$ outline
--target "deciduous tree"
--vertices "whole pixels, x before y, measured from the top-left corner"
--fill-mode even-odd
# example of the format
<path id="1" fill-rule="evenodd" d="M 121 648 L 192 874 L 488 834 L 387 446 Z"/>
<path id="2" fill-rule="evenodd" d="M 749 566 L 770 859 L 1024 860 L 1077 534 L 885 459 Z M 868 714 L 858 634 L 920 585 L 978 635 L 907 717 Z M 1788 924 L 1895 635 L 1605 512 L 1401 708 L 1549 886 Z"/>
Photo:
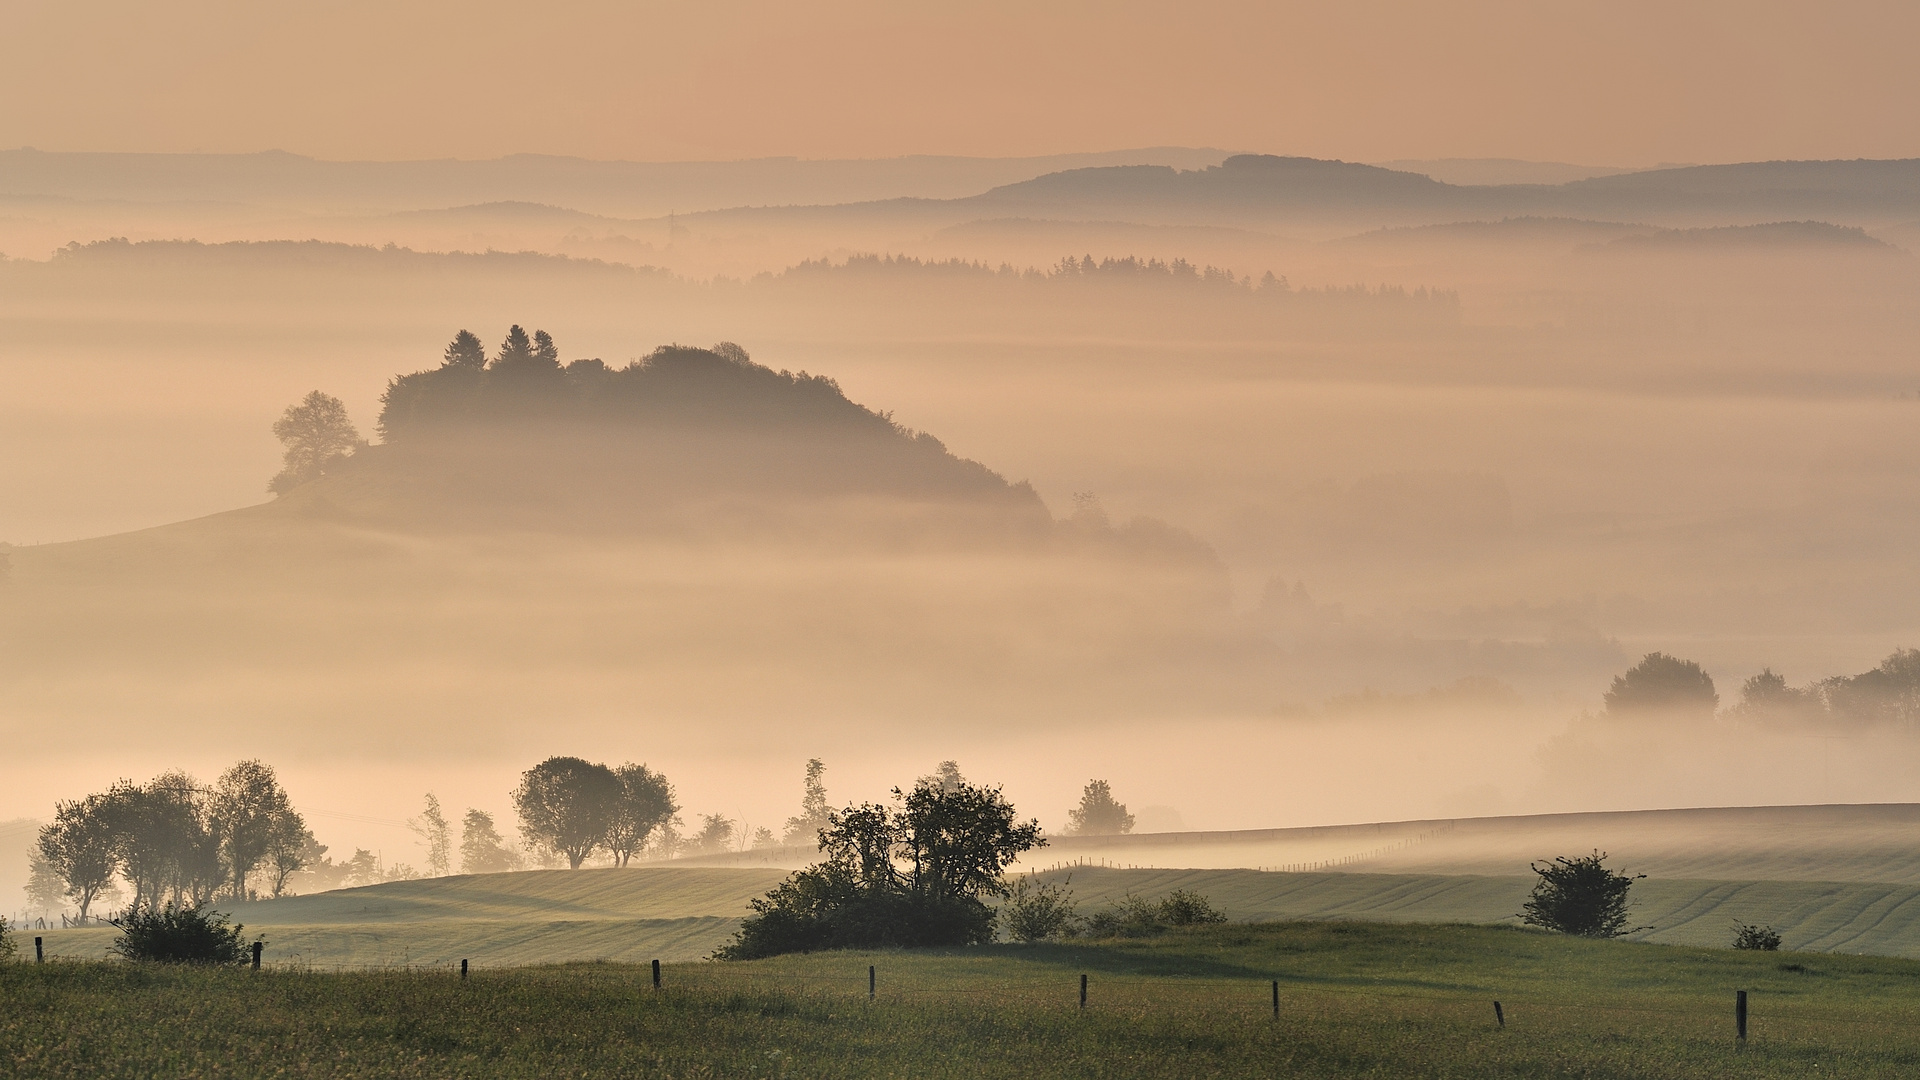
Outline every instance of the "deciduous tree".
<path id="1" fill-rule="evenodd" d="M 605 766 L 574 757 L 554 756 L 526 771 L 512 797 L 526 836 L 536 844 L 543 844 L 565 856 L 571 869 L 578 869 L 592 851 L 605 844 L 624 789 L 619 777 Z"/>
<path id="2" fill-rule="evenodd" d="M 1107 780 L 1090 780 L 1085 787 L 1079 806 L 1068 812 L 1068 833 L 1076 835 L 1109 835 L 1131 833 L 1135 819 L 1125 805 L 1114 800 Z"/>
<path id="3" fill-rule="evenodd" d="M 339 399 L 316 390 L 288 409 L 272 426 L 273 435 L 284 445 L 283 468 L 268 484 L 269 491 L 279 494 L 317 478 L 351 454 L 360 444 L 359 434 L 349 419 L 344 403 Z"/>

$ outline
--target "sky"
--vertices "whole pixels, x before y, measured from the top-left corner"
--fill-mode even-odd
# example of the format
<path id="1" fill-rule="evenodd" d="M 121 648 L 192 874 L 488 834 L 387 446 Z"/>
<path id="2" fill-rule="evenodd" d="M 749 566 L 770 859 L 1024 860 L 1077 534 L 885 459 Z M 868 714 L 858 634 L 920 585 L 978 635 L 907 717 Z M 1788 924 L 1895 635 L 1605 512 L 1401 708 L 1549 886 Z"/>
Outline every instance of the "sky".
<path id="1" fill-rule="evenodd" d="M 874 0 L 520 3 L 497 0 L 329 0 L 299 4 L 253 0 L 9 0 L 0 19 L 12 47 L 0 72 L 0 147 L 103 151 L 240 152 L 279 149 L 330 159 L 486 158 L 525 152 L 626 160 L 720 160 L 770 156 L 822 158 L 939 154 L 1005 156 L 1183 144 L 1347 159 L 1505 157 L 1604 165 L 1920 155 L 1920 6 L 1900 0 L 1591 3 L 1568 0 L 1092 2 L 878 2 Z"/>

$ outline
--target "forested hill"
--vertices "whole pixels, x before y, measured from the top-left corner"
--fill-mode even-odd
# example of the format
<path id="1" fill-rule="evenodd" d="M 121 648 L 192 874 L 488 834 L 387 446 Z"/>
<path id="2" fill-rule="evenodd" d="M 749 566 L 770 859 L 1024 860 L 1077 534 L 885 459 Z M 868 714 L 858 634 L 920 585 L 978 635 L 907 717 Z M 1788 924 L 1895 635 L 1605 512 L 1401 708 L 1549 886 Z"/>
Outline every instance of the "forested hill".
<path id="1" fill-rule="evenodd" d="M 311 482 L 289 485 L 284 503 L 380 518 L 452 518 L 564 529 L 576 525 L 642 525 L 670 520 L 722 529 L 807 507 L 853 499 L 890 508 L 939 505 L 1038 527 L 1052 519 L 1030 485 L 1011 483 L 979 463 L 955 457 L 931 434 L 912 431 L 848 399 L 831 378 L 769 369 L 732 343 L 703 348 L 670 345 L 621 368 L 590 358 L 561 363 L 558 347 L 544 331 L 529 336 L 516 325 L 491 357 L 477 337 L 462 330 L 438 366 L 392 379 L 377 424 L 382 441 L 306 473 Z M 716 517 L 718 503 L 734 507 Z"/>

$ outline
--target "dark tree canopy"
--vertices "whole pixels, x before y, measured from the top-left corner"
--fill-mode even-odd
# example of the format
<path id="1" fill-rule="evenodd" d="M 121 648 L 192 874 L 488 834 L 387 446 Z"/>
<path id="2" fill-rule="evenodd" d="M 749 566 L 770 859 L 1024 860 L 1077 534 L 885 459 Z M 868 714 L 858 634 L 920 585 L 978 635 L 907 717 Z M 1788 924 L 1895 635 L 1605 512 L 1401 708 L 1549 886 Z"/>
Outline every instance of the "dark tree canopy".
<path id="1" fill-rule="evenodd" d="M 554 756 L 526 771 L 512 797 L 528 837 L 567 857 L 570 867 L 577 870 L 592 851 L 606 843 L 626 791 L 620 777 L 610 768 L 575 757 Z"/>
<path id="2" fill-rule="evenodd" d="M 1607 714 L 1617 717 L 1676 715 L 1710 719 L 1719 701 L 1712 679 L 1697 663 L 1658 652 L 1648 653 L 1636 666 L 1614 679 L 1604 698 Z"/>
<path id="3" fill-rule="evenodd" d="M 1037 821 L 1021 823 L 999 789 L 964 784 L 948 790 L 935 783 L 918 784 L 911 792 L 894 791 L 894 805 L 860 804 L 831 814 L 829 827 L 820 835 L 824 861 L 796 873 L 762 899 L 753 901 L 754 914 L 744 922 L 734 942 L 715 953 L 720 959 L 745 959 L 813 949 L 963 945 L 991 941 L 996 915 L 981 896 L 1004 894 L 1003 871 L 1020 853 L 1044 844 Z"/>
<path id="4" fill-rule="evenodd" d="M 1588 856 L 1576 858 L 1557 857 L 1550 863 L 1533 863 L 1532 869 L 1540 878 L 1523 909 L 1522 922 L 1569 935 L 1597 938 L 1615 938 L 1634 931 L 1627 929 L 1628 893 L 1635 878 L 1604 867 L 1606 854 L 1596 851 Z"/>
<path id="5" fill-rule="evenodd" d="M 1080 805 L 1068 812 L 1068 833 L 1078 835 L 1109 835 L 1130 833 L 1136 820 L 1125 805 L 1114 800 L 1108 781 L 1102 780 L 1090 780 L 1084 789 Z"/>
<path id="6" fill-rule="evenodd" d="M 626 866 L 633 854 L 644 848 L 655 829 L 669 821 L 680 808 L 674 801 L 673 787 L 663 775 L 652 771 L 642 764 L 625 763 L 613 771 L 621 786 L 604 843 L 618 866 Z"/>

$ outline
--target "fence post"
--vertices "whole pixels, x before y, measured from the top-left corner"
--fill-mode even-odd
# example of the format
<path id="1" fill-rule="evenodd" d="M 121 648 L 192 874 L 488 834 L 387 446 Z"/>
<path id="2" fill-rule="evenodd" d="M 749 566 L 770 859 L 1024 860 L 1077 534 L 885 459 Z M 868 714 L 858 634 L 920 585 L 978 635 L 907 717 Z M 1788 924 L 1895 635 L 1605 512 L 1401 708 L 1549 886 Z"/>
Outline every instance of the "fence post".
<path id="1" fill-rule="evenodd" d="M 1497 1027 L 1504 1029 L 1504 1015 L 1501 1003 L 1497 1000 L 1493 1002 L 1493 1006 L 1496 1017 Z"/>
<path id="2" fill-rule="evenodd" d="M 1080 975 L 1079 1007 L 1084 1010 L 1087 1004 L 1087 998 L 1088 976 L 1084 973 Z"/>
<path id="3" fill-rule="evenodd" d="M 871 1002 L 875 999 L 876 985 L 876 967 L 873 965 L 869 965 L 869 998 Z"/>
<path id="4" fill-rule="evenodd" d="M 1736 993 L 1735 1011 L 1736 1018 L 1737 1039 L 1743 1041 L 1747 1038 L 1748 999 L 1747 991 L 1739 989 Z"/>
<path id="5" fill-rule="evenodd" d="M 463 958 L 460 963 L 460 978 L 464 980 L 468 977 L 468 967 L 469 963 L 468 959 Z"/>
<path id="6" fill-rule="evenodd" d="M 653 988 L 657 991 L 661 985 L 661 978 L 660 961 L 655 958 L 651 963 Z"/>
<path id="7" fill-rule="evenodd" d="M 1272 980 L 1272 1011 L 1273 1019 L 1278 1020 L 1280 1009 L 1280 999 L 1279 984 L 1277 979 Z"/>
<path id="8" fill-rule="evenodd" d="M 257 940 L 252 943 L 251 951 L 252 955 L 251 965 L 252 969 L 256 971 L 260 969 L 264 942 Z"/>
<path id="9" fill-rule="evenodd" d="M 36 963 L 44 963 L 43 937 L 35 936 L 34 941 Z"/>

